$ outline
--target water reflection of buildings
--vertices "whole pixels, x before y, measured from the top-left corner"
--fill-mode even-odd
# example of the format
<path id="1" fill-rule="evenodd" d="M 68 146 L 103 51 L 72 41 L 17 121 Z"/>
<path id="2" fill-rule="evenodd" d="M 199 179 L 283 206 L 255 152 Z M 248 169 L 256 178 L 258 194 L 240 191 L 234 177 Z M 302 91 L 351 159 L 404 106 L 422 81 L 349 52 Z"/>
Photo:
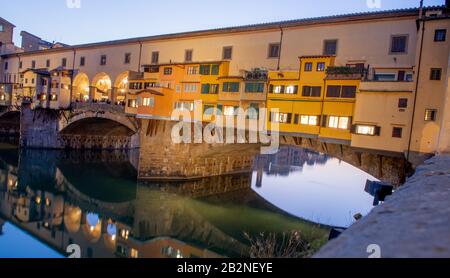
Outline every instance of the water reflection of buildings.
<path id="1" fill-rule="evenodd" d="M 257 174 L 256 183 L 257 188 L 262 186 L 263 174 L 279 176 L 289 176 L 290 173 L 295 172 L 302 172 L 304 165 L 313 166 L 317 164 L 322 165 L 326 163 L 329 158 L 327 155 L 310 151 L 302 148 L 294 147 L 282 146 L 276 154 L 264 155 L 258 155 L 255 160 L 254 166 L 254 170 Z"/>
<path id="2" fill-rule="evenodd" d="M 138 185 L 134 182 L 127 185 L 134 193 L 123 199 L 122 187 L 117 195 L 111 192 L 104 198 L 93 198 L 95 192 L 89 192 L 89 188 L 79 186 L 76 175 L 84 173 L 77 167 L 81 165 L 88 168 L 96 167 L 96 155 L 74 157 L 70 153 L 71 163 L 67 164 L 67 153 L 53 152 L 26 151 L 20 157 L 18 167 L 3 162 L 0 166 L 0 217 L 26 231 L 64 255 L 67 246 L 74 243 L 80 245 L 83 257 L 205 257 L 240 256 L 245 253 L 248 247 L 244 239 L 230 233 L 205 215 L 212 207 L 213 199 L 219 194 L 227 195 L 229 200 L 247 198 L 244 202 L 257 203 L 258 207 L 266 207 L 269 212 L 276 213 L 276 209 L 267 204 L 250 190 L 251 175 L 237 175 L 217 177 L 174 184 L 165 182 Z M 122 159 L 120 153 L 116 155 L 109 153 L 109 159 L 114 162 L 123 164 L 111 167 L 110 171 L 127 168 L 130 164 Z M 105 162 L 105 155 L 98 155 L 99 164 Z M 317 236 L 327 233 L 317 227 Z M 101 183 L 94 186 L 102 188 Z"/>

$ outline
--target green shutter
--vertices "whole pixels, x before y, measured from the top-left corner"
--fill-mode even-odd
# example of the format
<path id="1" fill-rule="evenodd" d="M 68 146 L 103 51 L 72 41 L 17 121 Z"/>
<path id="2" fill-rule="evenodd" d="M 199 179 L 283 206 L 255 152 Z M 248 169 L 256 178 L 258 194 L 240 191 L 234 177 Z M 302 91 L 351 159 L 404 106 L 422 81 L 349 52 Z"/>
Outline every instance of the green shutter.
<path id="1" fill-rule="evenodd" d="M 204 94 L 209 94 L 210 90 L 210 84 L 202 84 L 202 88 L 201 93 Z"/>
<path id="2" fill-rule="evenodd" d="M 212 65 L 211 72 L 212 75 L 219 75 L 219 65 Z"/>

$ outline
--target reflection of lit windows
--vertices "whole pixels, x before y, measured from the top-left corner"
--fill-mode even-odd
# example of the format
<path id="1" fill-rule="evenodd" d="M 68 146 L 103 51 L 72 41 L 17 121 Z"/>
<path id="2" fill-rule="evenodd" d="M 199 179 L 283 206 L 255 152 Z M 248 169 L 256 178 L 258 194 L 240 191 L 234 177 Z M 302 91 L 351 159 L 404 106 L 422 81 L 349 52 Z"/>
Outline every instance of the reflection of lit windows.
<path id="1" fill-rule="evenodd" d="M 36 204 L 40 205 L 39 204 L 41 203 L 41 197 L 40 196 L 36 196 L 35 200 Z"/>
<path id="2" fill-rule="evenodd" d="M 129 235 L 129 231 L 124 229 L 123 228 L 120 232 L 120 237 L 126 239 L 128 239 Z"/>
<path id="3" fill-rule="evenodd" d="M 318 125 L 318 116 L 313 116 L 301 115 L 300 122 L 303 125 L 310 125 L 314 126 Z"/>
<path id="4" fill-rule="evenodd" d="M 161 253 L 166 256 L 170 258 L 183 258 L 182 251 L 178 249 L 177 250 L 170 246 L 169 246 L 162 248 Z"/>
<path id="5" fill-rule="evenodd" d="M 49 198 L 46 198 L 45 200 L 45 204 L 48 208 L 51 204 L 51 202 Z"/>
<path id="6" fill-rule="evenodd" d="M 57 95 L 55 94 L 51 94 L 51 99 L 50 97 L 51 101 L 56 101 L 57 99 Z"/>
<path id="7" fill-rule="evenodd" d="M 137 250 L 133 248 L 131 248 L 130 257 L 133 258 L 138 258 L 138 250 Z"/>
<path id="8" fill-rule="evenodd" d="M 331 128 L 348 129 L 349 121 L 349 117 L 342 117 L 334 116 L 330 116 L 328 127 Z"/>

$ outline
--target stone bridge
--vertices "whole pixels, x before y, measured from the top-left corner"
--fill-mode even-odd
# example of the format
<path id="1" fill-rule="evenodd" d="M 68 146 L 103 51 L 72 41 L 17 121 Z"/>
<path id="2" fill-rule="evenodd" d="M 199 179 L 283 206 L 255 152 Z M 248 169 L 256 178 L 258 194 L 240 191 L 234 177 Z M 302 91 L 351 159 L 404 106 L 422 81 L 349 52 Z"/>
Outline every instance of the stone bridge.
<path id="1" fill-rule="evenodd" d="M 22 107 L 20 122 L 21 127 L 20 134 L 20 143 L 22 147 L 35 148 L 66 149 L 131 149 L 139 147 L 139 123 L 137 119 L 126 115 L 123 107 L 104 103 L 74 103 L 71 109 L 65 110 L 55 110 L 36 108 L 32 109 L 30 104 Z"/>

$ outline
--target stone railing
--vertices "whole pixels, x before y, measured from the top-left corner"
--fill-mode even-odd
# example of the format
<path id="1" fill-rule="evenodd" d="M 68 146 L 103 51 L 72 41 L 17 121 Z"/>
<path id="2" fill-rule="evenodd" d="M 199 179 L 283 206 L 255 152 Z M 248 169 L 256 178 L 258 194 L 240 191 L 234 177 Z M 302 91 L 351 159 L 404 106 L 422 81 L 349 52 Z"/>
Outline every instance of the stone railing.
<path id="1" fill-rule="evenodd" d="M 83 103 L 76 102 L 72 103 L 72 109 L 75 110 L 81 110 L 97 112 L 102 112 L 121 113 L 125 113 L 125 106 L 121 105 L 111 104 L 98 102 L 98 103 L 89 102 Z"/>

